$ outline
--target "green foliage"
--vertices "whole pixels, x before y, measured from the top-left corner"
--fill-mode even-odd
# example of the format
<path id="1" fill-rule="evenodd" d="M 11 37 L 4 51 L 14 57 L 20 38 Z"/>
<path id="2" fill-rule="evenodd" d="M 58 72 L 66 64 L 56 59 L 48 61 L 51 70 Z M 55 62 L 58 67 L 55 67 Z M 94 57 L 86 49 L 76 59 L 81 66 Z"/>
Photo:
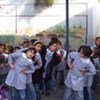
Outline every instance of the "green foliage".
<path id="1" fill-rule="evenodd" d="M 6 36 L 3 35 L 1 36 L 0 37 L 0 42 L 3 42 L 9 44 L 14 42 L 15 40 L 15 36 L 11 35 L 4 35 Z"/>
<path id="2" fill-rule="evenodd" d="M 43 2 L 44 6 L 49 7 L 53 5 L 54 4 L 54 0 L 43 0 Z"/>
<path id="3" fill-rule="evenodd" d="M 73 29 L 76 29 L 78 27 L 75 25 L 74 24 Z"/>
<path id="4" fill-rule="evenodd" d="M 36 0 L 36 6 L 43 5 L 41 6 L 47 7 L 51 7 L 54 3 L 55 0 Z"/>
<path id="5" fill-rule="evenodd" d="M 80 23 L 78 27 L 80 29 L 82 29 L 82 25 Z"/>
<path id="6" fill-rule="evenodd" d="M 64 26 L 58 26 L 53 30 L 51 31 L 55 34 L 65 34 L 66 32 L 66 27 Z"/>

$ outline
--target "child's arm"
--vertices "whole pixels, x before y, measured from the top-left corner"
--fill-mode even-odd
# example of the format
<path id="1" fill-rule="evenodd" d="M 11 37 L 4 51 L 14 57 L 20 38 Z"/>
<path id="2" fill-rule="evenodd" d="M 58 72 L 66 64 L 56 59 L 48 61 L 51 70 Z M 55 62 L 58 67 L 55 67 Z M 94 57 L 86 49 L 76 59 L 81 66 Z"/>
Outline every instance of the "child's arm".
<path id="1" fill-rule="evenodd" d="M 16 59 L 21 56 L 21 53 L 13 53 L 9 55 L 8 58 L 8 64 L 10 67 L 11 68 L 15 68 L 14 63 L 13 65 L 14 61 L 14 58 L 16 58 Z"/>
<path id="2" fill-rule="evenodd" d="M 96 74 L 96 70 L 93 64 L 92 63 L 91 61 L 87 66 L 87 70 L 83 72 L 85 73 L 84 74 L 85 76 L 94 75 Z"/>
<path id="3" fill-rule="evenodd" d="M 40 69 L 42 66 L 42 61 L 41 56 L 37 55 L 36 54 L 35 61 L 36 61 L 34 65 L 35 67 L 35 69 Z"/>
<path id="4" fill-rule="evenodd" d="M 74 58 L 73 57 L 73 53 L 70 53 L 68 56 L 68 65 L 70 69 L 73 67 Z"/>
<path id="5" fill-rule="evenodd" d="M 21 73 L 26 74 L 30 74 L 35 72 L 35 69 L 36 71 L 34 64 L 33 66 L 33 62 L 30 62 L 29 68 L 27 69 L 22 70 Z"/>

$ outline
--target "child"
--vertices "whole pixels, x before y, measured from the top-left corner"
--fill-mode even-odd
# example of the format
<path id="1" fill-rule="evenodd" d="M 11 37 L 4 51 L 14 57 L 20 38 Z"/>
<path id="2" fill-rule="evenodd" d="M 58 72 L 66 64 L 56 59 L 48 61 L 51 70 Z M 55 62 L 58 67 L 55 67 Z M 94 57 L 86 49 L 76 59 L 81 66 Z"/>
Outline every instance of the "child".
<path id="1" fill-rule="evenodd" d="M 8 70 L 8 66 L 6 66 L 7 64 L 7 59 L 8 55 L 5 54 L 5 50 L 6 48 L 5 44 L 0 44 L 0 83 L 4 83 L 5 80 L 8 72 L 7 68 Z"/>
<path id="2" fill-rule="evenodd" d="M 50 83 L 53 69 L 53 67 L 57 65 L 61 60 L 57 55 L 56 51 L 57 49 L 57 43 L 59 42 L 55 41 L 51 40 L 53 41 L 50 41 L 45 53 L 45 57 L 44 55 L 45 61 L 44 59 L 45 63 L 44 68 L 45 72 L 43 74 L 45 86 L 45 90 L 46 90 L 45 94 L 47 97 L 50 93 Z"/>
<path id="3" fill-rule="evenodd" d="M 96 72 L 96 71 L 92 63 L 89 59 L 89 56 L 90 58 L 92 52 L 89 46 L 82 46 L 80 53 L 76 52 L 73 52 L 68 55 L 68 64 L 70 68 L 70 69 L 67 76 L 65 80 L 66 89 L 65 90 L 64 100 L 73 100 L 74 97 L 76 100 L 84 100 L 83 92 L 84 82 L 84 77 L 86 76 L 90 76 L 95 74 Z"/>
<path id="4" fill-rule="evenodd" d="M 100 84 L 100 48 L 95 47 L 94 50 L 93 54 L 91 58 L 92 61 L 96 69 L 96 73 L 97 72 L 95 76 L 94 77 L 94 84 L 92 85 L 95 85 Z"/>
<path id="5" fill-rule="evenodd" d="M 99 48 L 100 48 L 100 37 L 96 37 L 95 42 L 96 47 Z"/>
<path id="6" fill-rule="evenodd" d="M 99 36 L 95 38 L 95 42 L 93 46 L 91 47 L 92 51 L 95 47 L 100 48 L 100 36 Z"/>
<path id="7" fill-rule="evenodd" d="M 58 63 L 60 64 L 56 64 L 58 65 L 53 68 L 52 77 L 51 85 L 53 90 L 56 90 L 57 87 L 56 82 L 57 84 L 56 80 L 58 72 L 59 72 L 59 80 L 60 78 L 59 83 L 60 86 L 64 86 L 64 71 L 66 67 L 65 59 L 66 57 L 66 52 L 62 47 L 62 45 L 60 41 L 58 41 L 58 49 L 57 47 L 58 51 L 57 49 L 57 54 L 60 58 L 62 60 Z"/>
<path id="8" fill-rule="evenodd" d="M 0 54 L 3 54 L 6 48 L 5 44 L 1 43 L 0 44 Z"/>
<path id="9" fill-rule="evenodd" d="M 7 61 L 8 55 L 9 54 L 5 54 L 5 45 L 4 44 L 0 44 L 0 96 L 1 96 L 0 100 L 6 100 L 4 99 L 11 100 L 10 90 L 9 87 L 4 84 L 8 73 L 9 72 L 9 68 L 7 64 L 8 59 Z"/>
<path id="10" fill-rule="evenodd" d="M 4 56 L 0 54 L 0 84 L 4 83 L 5 77 L 4 79 L 5 75 L 5 71 L 3 70 L 5 70 L 4 66 L 5 62 L 5 57 Z"/>
<path id="11" fill-rule="evenodd" d="M 57 53 L 61 58 L 61 61 L 57 66 L 60 76 L 60 82 L 59 82 L 61 86 L 64 86 L 64 71 L 66 67 L 66 61 L 65 63 L 66 56 L 66 52 L 62 47 L 62 45 L 60 41 L 59 46 Z"/>
<path id="12" fill-rule="evenodd" d="M 7 78 L 5 82 L 7 85 L 12 87 L 12 96 L 13 100 L 18 100 L 16 99 L 21 100 L 25 100 L 26 98 L 26 88 L 27 80 L 32 80 L 30 79 L 26 79 L 30 77 L 28 75 L 31 73 L 35 72 L 35 68 L 32 61 L 32 58 L 35 57 L 36 51 L 34 48 L 31 47 L 22 52 L 19 52 L 10 54 L 8 60 L 9 60 L 9 64 L 10 68 L 11 68 L 9 73 L 8 74 Z"/>
<path id="13" fill-rule="evenodd" d="M 34 65 L 39 67 L 37 69 L 35 72 L 35 73 L 32 74 L 33 83 L 36 91 L 37 99 L 38 100 L 42 99 L 41 98 L 40 89 L 40 81 L 42 81 L 42 60 L 39 52 L 41 51 L 42 43 L 39 41 L 35 41 L 33 45 L 37 52 L 35 58 Z"/>

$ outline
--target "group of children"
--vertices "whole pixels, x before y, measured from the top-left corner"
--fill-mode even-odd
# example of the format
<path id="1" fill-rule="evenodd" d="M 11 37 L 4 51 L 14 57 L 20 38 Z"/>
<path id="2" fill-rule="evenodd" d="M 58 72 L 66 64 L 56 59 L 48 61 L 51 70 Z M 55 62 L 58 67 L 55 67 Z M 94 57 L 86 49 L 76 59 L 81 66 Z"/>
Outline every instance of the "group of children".
<path id="1" fill-rule="evenodd" d="M 100 85 L 100 37 L 97 37 L 95 41 L 95 45 L 96 46 L 92 47 L 85 45 L 80 46 L 77 52 L 73 52 L 69 53 L 67 63 L 68 61 L 68 64 L 69 68 L 70 68 L 67 76 L 65 80 L 65 87 L 66 87 L 64 96 L 64 100 L 95 100 L 95 93 L 94 88 L 98 82 Z"/>
<path id="2" fill-rule="evenodd" d="M 30 41 L 26 39 L 20 46 L 13 47 L 11 46 L 7 46 L 1 42 L 0 47 L 0 87 L 6 87 L 9 89 L 7 90 L 9 95 L 8 94 L 7 96 L 5 91 L 5 96 L 3 96 L 2 88 L 0 88 L 0 100 L 4 100 L 3 98 L 7 99 L 8 100 L 41 100 L 41 95 L 44 94 L 49 97 L 51 90 L 55 90 L 57 87 L 57 76 L 59 71 L 59 84 L 60 86 L 64 86 L 64 81 L 66 90 L 65 88 L 64 98 L 61 99 L 64 100 L 94 100 L 93 92 L 93 88 L 92 88 L 96 83 L 92 80 L 96 80 L 98 84 L 100 81 L 100 37 L 98 37 L 97 36 L 95 45 L 96 44 L 94 48 L 89 47 L 91 46 L 83 45 L 81 46 L 78 51 L 73 51 L 69 54 L 67 59 L 66 56 L 66 52 L 67 51 L 62 48 L 62 43 L 56 38 L 52 38 L 48 45 L 46 46 L 41 42 L 35 39 L 30 40 Z M 65 79 L 64 75 L 65 69 L 69 70 L 67 75 Z M 68 68 L 65 67 L 70 67 Z M 84 97 L 89 97 L 87 98 Z"/>
<path id="3" fill-rule="evenodd" d="M 7 86 L 10 88 L 11 98 L 13 100 L 40 100 L 41 98 L 41 94 L 44 93 L 45 93 L 46 96 L 50 95 L 51 88 L 53 89 L 54 86 L 52 85 L 54 84 L 52 79 L 53 75 L 55 77 L 52 73 L 54 69 L 61 61 L 65 63 L 63 56 L 62 58 L 63 54 L 65 58 L 66 54 L 66 51 L 62 49 L 61 48 L 61 43 L 58 39 L 54 38 L 49 42 L 48 46 L 46 46 L 42 43 L 39 41 L 34 39 L 30 41 L 29 40 L 25 40 L 21 45 L 13 48 L 12 46 L 5 46 L 5 44 L 0 43 L 0 58 L 1 56 L 0 63 L 0 70 L 2 70 L 0 74 L 0 79 L 2 80 L 1 85 L 3 82 L 3 85 Z M 1 100 L 2 98 L 2 93 L 1 95 Z M 64 82 L 64 78 L 63 76 L 63 80 Z M 62 54 L 60 52 L 61 50 Z M 4 76 L 6 77 L 1 77 Z M 63 68 L 62 70 L 64 70 Z M 56 81 L 55 79 L 54 81 Z"/>

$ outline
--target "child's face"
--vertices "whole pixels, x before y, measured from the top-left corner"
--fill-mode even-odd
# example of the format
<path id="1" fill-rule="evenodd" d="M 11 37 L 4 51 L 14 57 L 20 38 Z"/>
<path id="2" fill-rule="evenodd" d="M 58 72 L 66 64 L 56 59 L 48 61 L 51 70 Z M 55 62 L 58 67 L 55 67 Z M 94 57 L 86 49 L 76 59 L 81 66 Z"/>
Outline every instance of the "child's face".
<path id="1" fill-rule="evenodd" d="M 58 46 L 57 49 L 61 49 L 63 47 L 59 44 L 56 46 Z"/>
<path id="2" fill-rule="evenodd" d="M 0 53 L 3 53 L 5 51 L 5 47 L 4 46 L 0 46 Z"/>
<path id="3" fill-rule="evenodd" d="M 82 49 L 80 51 L 80 57 L 82 58 L 86 57 L 85 56 Z"/>
<path id="4" fill-rule="evenodd" d="M 19 50 L 20 49 L 16 48 L 12 51 L 15 52 Z"/>
<path id="5" fill-rule="evenodd" d="M 30 50 L 26 52 L 27 57 L 31 59 L 32 58 L 36 55 L 35 54 L 34 50 Z"/>
<path id="6" fill-rule="evenodd" d="M 57 49 L 57 44 L 54 44 L 49 47 L 51 51 L 56 51 Z"/>
<path id="7" fill-rule="evenodd" d="M 42 44 L 37 44 L 34 46 L 37 52 L 39 52 L 40 51 L 42 46 L 40 45 Z"/>
<path id="8" fill-rule="evenodd" d="M 23 45 L 24 49 L 25 48 L 29 47 L 29 42 L 24 42 Z"/>
<path id="9" fill-rule="evenodd" d="M 99 46 L 100 46 L 100 38 L 96 40 L 96 44 Z"/>

